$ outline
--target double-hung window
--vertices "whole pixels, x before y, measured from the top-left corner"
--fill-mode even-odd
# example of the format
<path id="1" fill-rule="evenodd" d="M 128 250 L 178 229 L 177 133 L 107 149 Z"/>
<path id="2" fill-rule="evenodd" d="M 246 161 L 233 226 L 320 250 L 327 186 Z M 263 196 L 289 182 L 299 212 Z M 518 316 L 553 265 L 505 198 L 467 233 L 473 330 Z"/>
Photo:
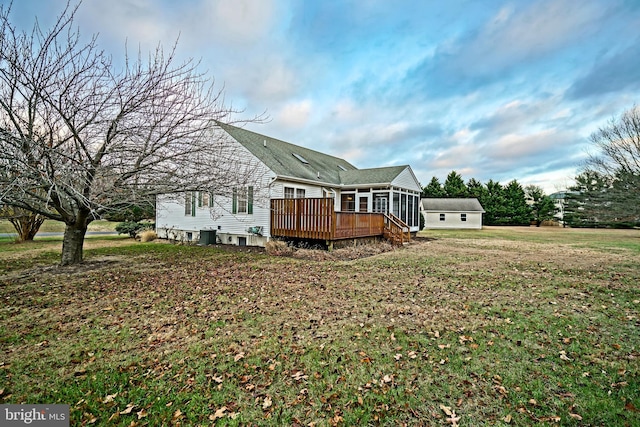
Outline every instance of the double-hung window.
<path id="1" fill-rule="evenodd" d="M 284 187 L 284 199 L 301 198 L 305 198 L 305 189 L 301 188 Z"/>
<path id="2" fill-rule="evenodd" d="M 284 198 L 287 199 L 291 199 L 295 198 L 295 189 L 291 187 L 284 187 Z"/>
<path id="3" fill-rule="evenodd" d="M 185 195 L 185 216 L 196 216 L 196 193 L 194 192 L 186 192 Z"/>
<path id="4" fill-rule="evenodd" d="M 253 186 L 249 186 L 247 187 L 239 187 L 233 189 L 232 212 L 234 214 L 253 214 Z"/>

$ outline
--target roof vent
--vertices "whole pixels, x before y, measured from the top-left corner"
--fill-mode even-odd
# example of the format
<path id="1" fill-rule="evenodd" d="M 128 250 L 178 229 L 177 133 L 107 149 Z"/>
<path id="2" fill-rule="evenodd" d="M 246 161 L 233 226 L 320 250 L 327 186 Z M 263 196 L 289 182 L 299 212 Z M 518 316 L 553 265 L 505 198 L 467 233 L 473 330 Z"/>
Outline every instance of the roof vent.
<path id="1" fill-rule="evenodd" d="M 309 163 L 305 158 L 300 155 L 296 153 L 292 153 L 292 155 L 300 161 L 305 164 L 307 164 Z"/>
<path id="2" fill-rule="evenodd" d="M 263 141 L 263 146 L 266 147 L 267 145 L 266 139 L 264 140 Z"/>
<path id="3" fill-rule="evenodd" d="M 320 173 L 318 170 L 317 175 L 317 179 L 320 179 Z"/>
<path id="4" fill-rule="evenodd" d="M 343 166 L 339 164 L 338 167 L 340 169 L 344 171 L 347 171 L 347 169 Z"/>

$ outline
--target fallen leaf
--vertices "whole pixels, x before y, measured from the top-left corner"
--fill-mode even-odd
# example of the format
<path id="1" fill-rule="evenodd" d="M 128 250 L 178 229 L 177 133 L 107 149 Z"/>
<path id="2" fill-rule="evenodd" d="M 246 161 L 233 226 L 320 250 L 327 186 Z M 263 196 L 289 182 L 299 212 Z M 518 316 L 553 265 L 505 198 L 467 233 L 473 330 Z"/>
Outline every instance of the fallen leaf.
<path id="1" fill-rule="evenodd" d="M 452 411 L 450 407 L 443 405 L 445 404 L 440 404 L 440 408 L 446 415 L 450 416 L 452 415 Z"/>
<path id="2" fill-rule="evenodd" d="M 240 352 L 234 356 L 234 361 L 237 362 L 245 357 L 245 353 L 244 352 Z"/>
<path id="3" fill-rule="evenodd" d="M 578 415 L 579 414 L 569 413 L 570 417 L 575 419 L 579 421 L 582 420 L 582 416 Z"/>
<path id="4" fill-rule="evenodd" d="M 401 360 L 402 356 L 403 355 L 399 353 L 395 355 L 394 358 L 397 361 Z"/>
<path id="5" fill-rule="evenodd" d="M 130 403 L 126 406 L 128 407 L 119 413 L 122 414 L 122 415 L 131 413 L 135 405 Z"/>
<path id="6" fill-rule="evenodd" d="M 457 423 L 461 418 L 460 416 L 456 416 L 455 411 L 452 416 L 446 419 L 446 421 L 450 423 L 452 426 L 453 427 L 458 427 L 458 423 Z"/>
<path id="7" fill-rule="evenodd" d="M 636 412 L 640 411 L 634 406 L 632 402 L 629 401 L 625 404 L 624 408 L 629 411 Z"/>
<path id="8" fill-rule="evenodd" d="M 299 371 L 298 371 L 294 374 L 290 376 L 297 381 L 300 381 L 309 377 L 303 373 L 305 372 Z"/>
<path id="9" fill-rule="evenodd" d="M 567 361 L 572 361 L 572 359 L 567 356 L 565 351 L 561 351 L 560 354 L 560 359 Z"/>
<path id="10" fill-rule="evenodd" d="M 214 421 L 217 419 L 222 418 L 225 416 L 225 411 L 226 413 L 227 407 L 225 406 L 222 407 L 215 411 L 215 413 L 209 416 L 209 420 Z"/>
<path id="11" fill-rule="evenodd" d="M 182 417 L 182 413 L 180 409 L 178 409 L 174 412 L 173 417 L 174 421 L 175 420 Z"/>
<path id="12" fill-rule="evenodd" d="M 265 410 L 272 406 L 272 401 L 270 397 L 268 396 L 267 395 L 264 399 L 263 405 L 262 406 L 264 410 Z"/>
<path id="13" fill-rule="evenodd" d="M 146 409 L 142 409 L 141 411 L 137 412 L 137 415 L 138 419 L 143 419 L 141 418 L 147 417 L 148 413 L 144 410 Z"/>
<path id="14" fill-rule="evenodd" d="M 507 414 L 503 419 L 504 422 L 509 423 L 512 421 L 512 418 L 511 414 Z"/>
<path id="15" fill-rule="evenodd" d="M 114 393 L 116 394 L 108 395 L 107 395 L 105 399 L 104 398 L 103 403 L 109 403 L 113 401 L 114 399 L 118 394 L 119 393 Z"/>

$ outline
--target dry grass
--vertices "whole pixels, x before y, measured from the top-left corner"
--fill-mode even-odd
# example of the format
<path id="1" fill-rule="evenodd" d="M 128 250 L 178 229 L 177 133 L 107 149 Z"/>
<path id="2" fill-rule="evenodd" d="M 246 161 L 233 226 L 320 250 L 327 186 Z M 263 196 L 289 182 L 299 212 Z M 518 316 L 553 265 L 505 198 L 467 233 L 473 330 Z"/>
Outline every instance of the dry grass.
<path id="1" fill-rule="evenodd" d="M 153 230 L 145 230 L 140 233 L 139 232 L 140 241 L 144 243 L 153 241 L 157 239 L 158 238 L 157 233 Z"/>
<path id="2" fill-rule="evenodd" d="M 228 252 L 214 248 L 140 243 L 86 250 L 87 268 L 37 268 L 24 257 L 18 275 L 0 277 L 0 349 L 0 400 L 4 403 L 34 402 L 70 403 L 73 425 L 218 425 L 453 425 L 453 417 L 460 426 L 491 425 L 638 425 L 640 402 L 640 297 L 638 293 L 640 233 L 572 232 L 537 233 L 533 230 L 506 229 L 464 233 L 440 231 L 400 249 L 364 246 L 327 252 L 300 250 L 279 258 L 262 253 Z M 0 261 L 8 254 L 0 246 Z"/>
<path id="3" fill-rule="evenodd" d="M 293 248 L 289 246 L 286 242 L 279 240 L 270 240 L 266 243 L 265 248 L 266 252 L 270 255 L 277 256 L 289 255 L 293 252 Z"/>

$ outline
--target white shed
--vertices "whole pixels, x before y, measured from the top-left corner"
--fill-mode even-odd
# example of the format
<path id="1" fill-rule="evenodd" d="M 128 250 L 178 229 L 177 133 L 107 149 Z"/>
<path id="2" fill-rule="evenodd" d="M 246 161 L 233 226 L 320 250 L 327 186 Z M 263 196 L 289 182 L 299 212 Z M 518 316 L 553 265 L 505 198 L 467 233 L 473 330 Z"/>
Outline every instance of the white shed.
<path id="1" fill-rule="evenodd" d="M 425 229 L 482 229 L 482 214 L 485 212 L 478 200 L 475 198 L 425 198 L 421 200 L 421 211 L 425 221 Z"/>

